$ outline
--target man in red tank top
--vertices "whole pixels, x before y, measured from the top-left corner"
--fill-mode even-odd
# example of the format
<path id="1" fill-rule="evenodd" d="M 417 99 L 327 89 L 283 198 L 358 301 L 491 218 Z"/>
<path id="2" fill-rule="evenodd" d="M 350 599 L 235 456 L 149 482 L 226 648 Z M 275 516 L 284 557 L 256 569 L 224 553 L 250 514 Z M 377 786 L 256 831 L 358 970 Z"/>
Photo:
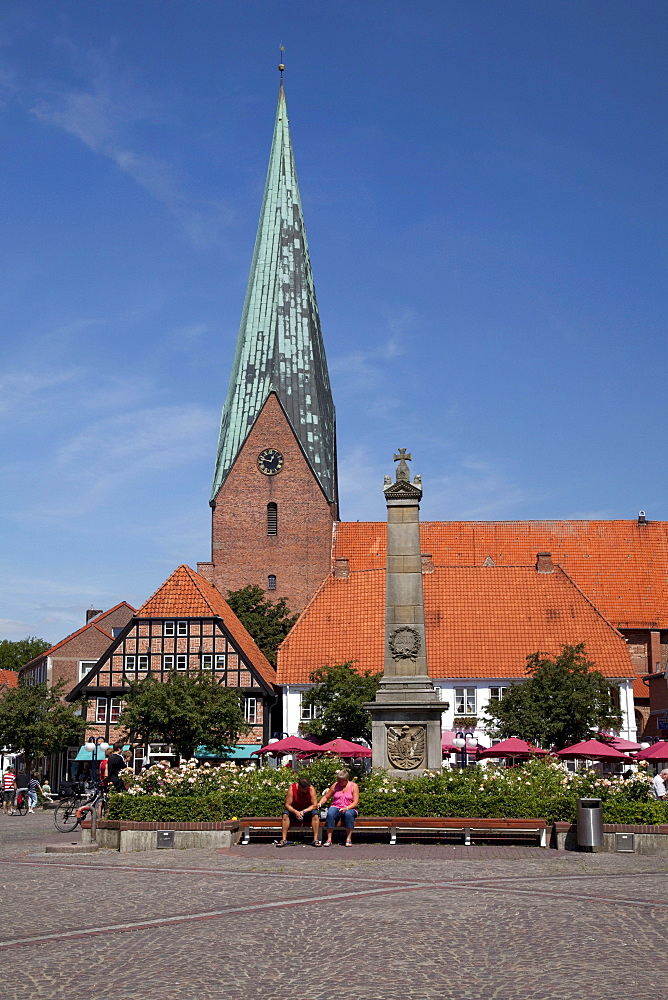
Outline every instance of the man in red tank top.
<path id="1" fill-rule="evenodd" d="M 285 808 L 282 819 L 282 840 L 275 845 L 281 847 L 286 844 L 288 829 L 291 823 L 300 824 L 307 824 L 310 820 L 313 832 L 313 846 L 320 846 L 319 835 L 319 817 L 317 795 L 314 786 L 308 778 L 301 776 L 297 782 L 292 784 L 287 793 L 285 803 Z"/>

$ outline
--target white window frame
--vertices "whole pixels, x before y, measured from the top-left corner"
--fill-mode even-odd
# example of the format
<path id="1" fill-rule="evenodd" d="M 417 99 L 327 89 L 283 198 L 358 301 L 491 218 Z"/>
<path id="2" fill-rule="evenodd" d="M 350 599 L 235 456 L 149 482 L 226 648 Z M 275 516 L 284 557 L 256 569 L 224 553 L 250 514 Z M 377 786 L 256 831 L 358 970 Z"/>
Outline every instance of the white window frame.
<path id="1" fill-rule="evenodd" d="M 186 671 L 188 668 L 188 654 L 177 654 L 176 659 L 176 669 L 180 671 Z"/>
<path id="2" fill-rule="evenodd" d="M 132 673 L 136 672 L 136 666 L 137 660 L 135 654 L 131 654 L 124 657 L 124 669 L 125 673 Z"/>
<path id="3" fill-rule="evenodd" d="M 174 654 L 165 654 L 162 658 L 162 666 L 163 670 L 174 670 Z"/>
<path id="4" fill-rule="evenodd" d="M 105 696 L 96 698 L 95 721 L 98 724 L 106 724 L 108 711 L 108 700 Z"/>
<path id="5" fill-rule="evenodd" d="M 258 719 L 257 702 L 257 698 L 252 696 L 246 696 L 244 703 L 244 714 L 245 720 L 249 725 L 253 725 L 257 724 Z"/>
<path id="6" fill-rule="evenodd" d="M 213 670 L 213 654 L 209 653 L 207 654 L 201 654 L 201 669 L 209 671 L 209 670 Z"/>
<path id="7" fill-rule="evenodd" d="M 79 681 L 83 680 L 86 675 L 91 671 L 98 661 L 88 660 L 79 660 Z"/>
<path id="8" fill-rule="evenodd" d="M 455 689 L 455 716 L 473 716 L 477 714 L 477 689 L 474 687 L 459 687 Z"/>
<path id="9" fill-rule="evenodd" d="M 147 654 L 137 654 L 137 672 L 147 672 L 150 666 L 149 655 Z"/>
<path id="10" fill-rule="evenodd" d="M 122 710 L 122 698 L 113 697 L 110 699 L 109 712 L 109 720 L 112 725 L 117 722 Z"/>
<path id="11" fill-rule="evenodd" d="M 215 670 L 220 671 L 224 671 L 226 668 L 226 660 L 227 654 L 223 653 L 218 653 L 220 654 L 216 654 L 215 661 Z"/>
<path id="12" fill-rule="evenodd" d="M 494 686 L 490 688 L 490 695 L 489 699 L 490 703 L 493 702 L 498 704 L 501 701 L 508 689 L 508 686 Z M 494 691 L 497 694 L 493 694 Z"/>
<path id="13" fill-rule="evenodd" d="M 177 636 L 182 637 L 188 637 L 188 620 L 180 620 L 176 622 L 177 632 Z"/>
<path id="14" fill-rule="evenodd" d="M 176 636 L 176 621 L 165 621 L 163 627 L 163 636 Z"/>
<path id="15" fill-rule="evenodd" d="M 322 713 L 322 708 L 319 706 L 304 705 L 304 696 L 310 692 L 303 691 L 305 692 L 300 692 L 300 721 L 305 722 L 312 721 L 321 717 Z"/>

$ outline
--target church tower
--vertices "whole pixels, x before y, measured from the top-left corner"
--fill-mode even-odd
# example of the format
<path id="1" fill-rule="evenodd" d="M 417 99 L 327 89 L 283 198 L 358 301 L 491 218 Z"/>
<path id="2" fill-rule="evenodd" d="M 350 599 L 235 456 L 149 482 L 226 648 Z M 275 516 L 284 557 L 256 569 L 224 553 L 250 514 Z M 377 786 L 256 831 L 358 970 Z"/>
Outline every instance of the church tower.
<path id="1" fill-rule="evenodd" d="M 290 136 L 282 76 L 276 119 L 260 218 L 227 397 L 223 409 L 212 491 L 212 563 L 199 565 L 223 595 L 248 584 L 259 584 L 271 599 L 285 598 L 292 611 L 301 611 L 331 570 L 332 524 L 338 517 L 335 416 Z"/>

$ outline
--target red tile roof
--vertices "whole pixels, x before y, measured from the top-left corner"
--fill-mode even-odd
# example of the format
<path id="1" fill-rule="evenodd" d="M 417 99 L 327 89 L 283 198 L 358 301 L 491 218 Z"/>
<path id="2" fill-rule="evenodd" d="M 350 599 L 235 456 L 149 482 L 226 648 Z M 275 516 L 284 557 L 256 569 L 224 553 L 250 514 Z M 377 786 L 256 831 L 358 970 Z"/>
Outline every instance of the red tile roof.
<path id="1" fill-rule="evenodd" d="M 267 684 L 271 686 L 276 683 L 276 672 L 218 590 L 203 577 L 184 564 L 178 567 L 153 595 L 144 603 L 137 613 L 137 618 L 192 618 L 215 617 L 222 619 L 234 641 Z"/>
<path id="2" fill-rule="evenodd" d="M 525 676 L 526 656 L 538 650 L 555 655 L 563 645 L 585 642 L 588 656 L 606 676 L 617 678 L 633 677 L 635 673 L 625 642 L 560 568 L 551 573 L 537 573 L 533 566 L 499 567 L 439 567 L 423 576 L 429 673 L 432 677 L 511 678 Z M 307 683 L 313 668 L 354 659 L 357 669 L 379 671 L 383 666 L 385 572 L 381 569 L 353 572 L 344 580 L 329 576 L 278 651 L 277 683 Z"/>
<path id="3" fill-rule="evenodd" d="M 18 686 L 18 674 L 16 671 L 4 669 L 0 669 L 0 688 L 6 687 L 9 688 L 14 688 Z"/>
<path id="4" fill-rule="evenodd" d="M 423 552 L 432 554 L 434 564 L 444 566 L 482 566 L 488 556 L 499 566 L 533 565 L 538 552 L 551 552 L 553 562 L 561 566 L 616 628 L 668 628 L 668 522 L 661 521 L 638 524 L 636 520 L 593 521 L 422 522 L 421 527 L 421 546 Z M 351 570 L 383 568 L 385 564 L 386 526 L 385 522 L 342 522 L 336 526 L 333 557 L 348 557 Z"/>
<path id="5" fill-rule="evenodd" d="M 21 671 L 45 658 L 50 656 L 71 640 L 90 628 L 94 628 L 111 641 L 113 638 L 112 633 L 103 628 L 102 624 L 105 618 L 122 607 L 127 607 L 131 612 L 135 612 L 135 608 L 127 603 L 123 601 L 85 624 L 45 651 L 32 659 L 22 666 Z"/>

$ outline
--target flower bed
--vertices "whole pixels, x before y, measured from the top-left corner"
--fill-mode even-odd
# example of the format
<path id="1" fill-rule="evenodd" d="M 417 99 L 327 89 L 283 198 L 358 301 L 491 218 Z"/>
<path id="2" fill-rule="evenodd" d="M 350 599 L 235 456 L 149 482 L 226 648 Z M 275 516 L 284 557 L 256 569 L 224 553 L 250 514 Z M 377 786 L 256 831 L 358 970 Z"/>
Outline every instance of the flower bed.
<path id="1" fill-rule="evenodd" d="M 603 820 L 608 823 L 668 823 L 668 803 L 651 800 L 650 783 L 645 767 L 629 779 L 603 777 L 595 771 L 568 772 L 564 763 L 549 757 L 508 769 L 488 766 L 446 771 L 404 781 L 392 779 L 382 772 L 358 778 L 360 786 L 360 814 L 382 816 L 467 817 L 542 817 L 549 823 L 574 820 L 578 797 L 597 797 L 603 799 Z M 290 769 L 243 767 L 230 763 L 214 766 L 190 761 L 175 769 L 160 763 L 138 777 L 127 771 L 123 777 L 132 783 L 127 793 L 111 796 L 109 818 L 142 821 L 221 821 L 243 816 L 277 816 L 282 812 L 286 791 L 296 777 Z M 310 777 L 320 793 L 334 780 L 335 771 L 346 764 L 338 759 L 326 759 L 302 768 L 299 773 Z"/>

